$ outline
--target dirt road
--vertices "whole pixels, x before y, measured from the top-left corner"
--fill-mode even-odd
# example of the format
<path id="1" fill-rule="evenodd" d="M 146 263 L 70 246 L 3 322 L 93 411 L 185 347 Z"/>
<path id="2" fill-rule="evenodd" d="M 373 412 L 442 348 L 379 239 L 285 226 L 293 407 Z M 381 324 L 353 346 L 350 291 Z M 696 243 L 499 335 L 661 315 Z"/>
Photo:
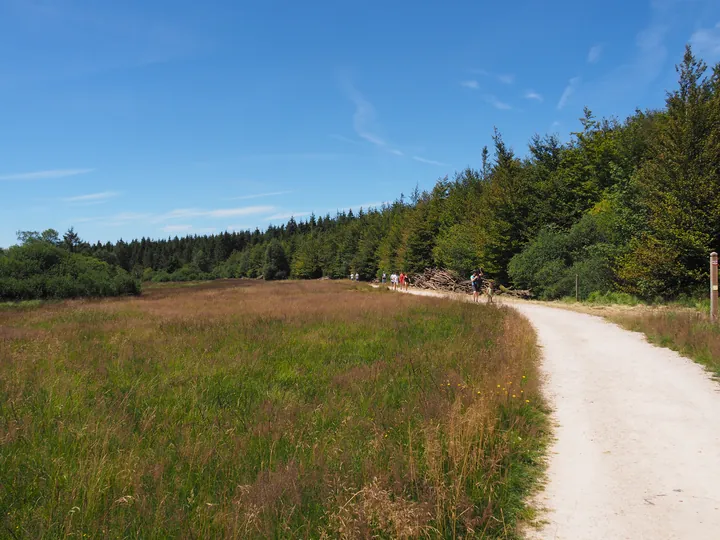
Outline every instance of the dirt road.
<path id="1" fill-rule="evenodd" d="M 545 391 L 554 412 L 556 441 L 550 450 L 547 487 L 539 498 L 539 505 L 546 508 L 542 530 L 529 534 L 534 538 L 566 540 L 675 539 L 720 540 L 720 387 L 700 366 L 670 350 L 649 345 L 641 335 L 629 332 L 598 317 L 530 303 L 512 303 L 535 325 L 544 356 L 542 370 L 546 376 Z"/>

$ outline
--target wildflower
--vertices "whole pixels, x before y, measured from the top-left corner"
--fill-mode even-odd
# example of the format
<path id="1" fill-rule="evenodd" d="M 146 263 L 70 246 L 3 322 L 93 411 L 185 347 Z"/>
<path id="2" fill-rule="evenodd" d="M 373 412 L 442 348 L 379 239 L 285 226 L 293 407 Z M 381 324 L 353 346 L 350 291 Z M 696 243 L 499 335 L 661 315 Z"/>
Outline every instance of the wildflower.
<path id="1" fill-rule="evenodd" d="M 497 388 L 500 388 L 500 386 L 498 383 Z"/>
<path id="2" fill-rule="evenodd" d="M 527 403 L 531 403 L 529 402 L 531 401 L 526 399 L 525 402 Z"/>
<path id="3" fill-rule="evenodd" d="M 482 393 L 479 391 L 477 391 L 477 394 L 479 395 Z"/>
<path id="4" fill-rule="evenodd" d="M 525 377 L 523 374 L 522 379 L 526 379 L 526 375 Z"/>
<path id="5" fill-rule="evenodd" d="M 516 395 L 514 394 L 511 396 L 514 398 L 516 398 Z"/>

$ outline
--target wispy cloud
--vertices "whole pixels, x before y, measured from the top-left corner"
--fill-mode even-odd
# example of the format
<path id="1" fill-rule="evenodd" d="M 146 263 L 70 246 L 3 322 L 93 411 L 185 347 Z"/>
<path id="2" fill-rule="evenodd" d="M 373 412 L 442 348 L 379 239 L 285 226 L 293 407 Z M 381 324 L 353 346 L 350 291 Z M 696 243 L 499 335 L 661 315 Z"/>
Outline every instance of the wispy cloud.
<path id="1" fill-rule="evenodd" d="M 501 110 L 511 110 L 512 106 L 500 100 L 494 95 L 487 95 L 483 97 L 487 103 L 491 105 L 495 108 Z"/>
<path id="2" fill-rule="evenodd" d="M 267 197 L 284 195 L 294 193 L 291 191 L 275 191 L 277 192 L 272 192 L 257 194 L 247 195 L 235 197 L 228 198 L 227 200 L 246 200 Z"/>
<path id="3" fill-rule="evenodd" d="M 62 198 L 61 200 L 65 202 L 103 202 L 111 198 L 115 197 L 120 194 L 116 192 L 102 192 L 100 193 L 96 193 Z"/>
<path id="4" fill-rule="evenodd" d="M 170 233 L 175 232 L 185 232 L 189 231 L 193 229 L 193 225 L 168 225 L 166 226 L 161 228 L 162 231 Z"/>
<path id="5" fill-rule="evenodd" d="M 245 207 L 209 210 L 192 208 L 182 209 L 176 209 L 156 217 L 154 221 L 163 221 L 173 219 L 191 218 L 200 217 L 220 218 L 244 216 L 254 215 L 272 212 L 277 209 L 273 206 L 249 206 Z"/>
<path id="6" fill-rule="evenodd" d="M 692 34 L 690 41 L 695 53 L 704 58 L 713 61 L 720 58 L 720 21 L 713 28 L 705 29 L 700 29 Z"/>
<path id="7" fill-rule="evenodd" d="M 587 58 L 587 62 L 592 64 L 598 62 L 602 54 L 603 48 L 602 44 L 596 44 L 590 48 Z"/>
<path id="8" fill-rule="evenodd" d="M 504 84 L 508 85 L 513 84 L 515 80 L 515 76 L 512 74 L 499 74 L 488 71 L 484 69 L 471 69 L 470 72 L 494 79 Z"/>
<path id="9" fill-rule="evenodd" d="M 413 156 L 412 159 L 421 163 L 438 166 L 449 167 L 449 165 L 445 163 L 434 160 L 428 159 L 418 156 Z"/>
<path id="10" fill-rule="evenodd" d="M 580 77 L 574 77 L 570 79 L 570 80 L 564 90 L 557 105 L 558 110 L 562 109 L 567 103 L 570 98 L 575 92 L 580 83 L 581 79 Z"/>
<path id="11" fill-rule="evenodd" d="M 355 87 L 347 78 L 343 82 L 343 88 L 349 98 L 355 106 L 355 111 L 353 115 L 353 127 L 357 135 L 361 138 L 377 146 L 385 146 L 385 140 L 376 133 L 377 128 L 376 123 L 376 113 L 374 107 Z"/>
<path id="12" fill-rule="evenodd" d="M 248 225 L 228 225 L 225 230 L 232 231 L 241 231 L 250 230 L 254 228 Z"/>
<path id="13" fill-rule="evenodd" d="M 164 232 L 169 233 L 180 233 L 184 232 L 186 233 L 191 232 L 195 234 L 207 234 L 216 232 L 217 229 L 214 227 L 205 227 L 197 228 L 192 225 L 169 225 L 159 229 Z"/>
<path id="14" fill-rule="evenodd" d="M 358 144 L 358 141 L 349 138 L 342 135 L 336 134 L 330 134 L 330 138 L 343 142 L 355 145 Z"/>
<path id="15" fill-rule="evenodd" d="M 345 154 L 326 152 L 289 152 L 287 153 L 278 153 L 256 154 L 240 156 L 237 159 L 245 161 L 329 161 L 339 159 L 345 156 Z"/>
<path id="16" fill-rule="evenodd" d="M 666 39 L 671 28 L 676 25 L 678 16 L 686 10 L 685 3 L 673 0 L 652 0 L 650 4 L 651 10 L 650 22 L 635 35 L 635 48 L 629 51 L 630 57 L 627 62 L 611 70 L 601 79 L 583 87 L 583 92 L 604 100 L 612 100 L 620 97 L 637 96 L 638 92 L 643 92 L 658 79 L 660 75 L 667 72 L 670 68 L 668 61 L 668 48 L 666 44 Z"/>
<path id="17" fill-rule="evenodd" d="M 149 213 L 127 212 L 122 212 L 113 215 L 105 216 L 75 218 L 68 221 L 72 224 L 85 223 L 94 223 L 98 226 L 104 226 L 113 227 L 126 225 L 130 223 L 150 220 L 154 216 Z"/>
<path id="18" fill-rule="evenodd" d="M 542 102 L 543 100 L 543 96 L 533 90 L 527 90 L 524 96 L 526 99 L 535 100 Z"/>
<path id="19" fill-rule="evenodd" d="M 463 87 L 475 90 L 479 89 L 479 85 L 478 81 L 474 80 L 469 80 L 467 81 L 463 81 L 460 83 Z"/>
<path id="20" fill-rule="evenodd" d="M 11 181 L 15 180 L 20 181 L 34 180 L 53 179 L 74 176 L 91 172 L 95 169 L 89 169 L 60 169 L 21 173 L 0 175 L 0 180 L 4 180 Z"/>
<path id="21" fill-rule="evenodd" d="M 296 218 L 308 216 L 312 214 L 312 212 L 285 212 L 283 213 L 277 213 L 272 215 L 265 218 L 264 219 L 268 221 L 275 221 L 288 220 L 291 218 Z"/>
<path id="22" fill-rule="evenodd" d="M 353 115 L 353 128 L 358 137 L 392 154 L 399 156 L 404 156 L 404 153 L 388 144 L 377 132 L 379 131 L 376 112 L 374 107 L 351 82 L 347 77 L 342 82 L 342 86 L 349 99 L 355 104 L 355 111 Z"/>

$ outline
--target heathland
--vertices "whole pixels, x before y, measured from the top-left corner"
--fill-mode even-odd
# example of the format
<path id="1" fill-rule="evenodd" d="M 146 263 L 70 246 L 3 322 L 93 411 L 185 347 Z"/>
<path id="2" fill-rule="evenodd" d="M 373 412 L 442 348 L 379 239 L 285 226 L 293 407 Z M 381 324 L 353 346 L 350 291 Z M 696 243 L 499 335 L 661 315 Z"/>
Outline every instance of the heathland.
<path id="1" fill-rule="evenodd" d="M 190 286 L 153 286 L 141 296 L 102 300 L 76 300 L 37 306 L 0 308 L 0 536 L 19 538 L 170 538 L 257 537 L 291 538 L 382 537 L 515 537 L 520 522 L 533 516 L 525 501 L 537 483 L 546 433 L 545 412 L 538 392 L 535 335 L 528 322 L 513 310 L 399 295 L 346 282 L 283 282 L 218 281 Z"/>

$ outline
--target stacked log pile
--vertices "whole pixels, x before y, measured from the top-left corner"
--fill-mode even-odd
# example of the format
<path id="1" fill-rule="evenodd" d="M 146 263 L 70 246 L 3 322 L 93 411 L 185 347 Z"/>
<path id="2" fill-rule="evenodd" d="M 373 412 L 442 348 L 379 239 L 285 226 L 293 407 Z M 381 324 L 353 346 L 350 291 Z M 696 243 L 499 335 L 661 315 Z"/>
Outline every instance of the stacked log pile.
<path id="1" fill-rule="evenodd" d="M 464 280 L 452 271 L 431 268 L 426 270 L 421 274 L 416 274 L 411 277 L 410 283 L 419 288 L 432 290 L 471 293 L 472 289 L 471 284 L 469 280 Z"/>
<path id="2" fill-rule="evenodd" d="M 464 280 L 456 272 L 434 268 L 425 269 L 423 273 L 412 276 L 410 280 L 410 284 L 419 288 L 440 291 L 456 292 L 470 294 L 472 293 L 472 286 L 470 280 Z M 531 299 L 533 295 L 530 290 L 523 290 L 511 289 L 487 280 L 483 279 L 480 291 L 485 294 L 489 282 L 493 284 L 495 294 L 504 295 L 522 299 Z"/>
<path id="3" fill-rule="evenodd" d="M 505 295 L 527 300 L 531 299 L 533 295 L 530 290 L 522 290 L 510 289 L 500 285 L 499 288 L 499 293 Z"/>

